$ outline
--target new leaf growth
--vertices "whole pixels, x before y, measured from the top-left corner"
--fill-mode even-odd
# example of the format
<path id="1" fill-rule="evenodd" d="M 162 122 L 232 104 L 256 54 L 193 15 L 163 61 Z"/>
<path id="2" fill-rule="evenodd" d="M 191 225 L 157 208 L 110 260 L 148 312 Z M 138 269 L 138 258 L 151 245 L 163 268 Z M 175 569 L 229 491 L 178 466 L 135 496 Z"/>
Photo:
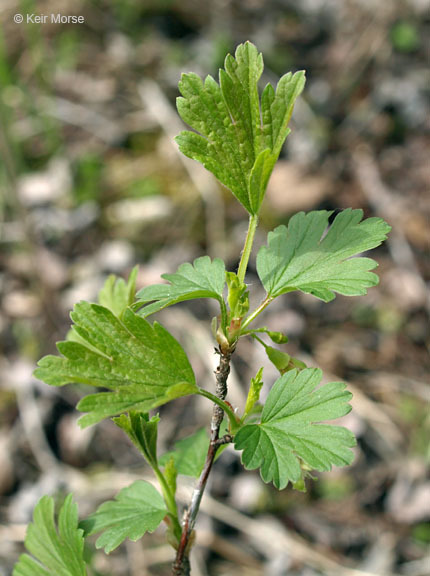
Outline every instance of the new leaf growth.
<path id="1" fill-rule="evenodd" d="M 182 119 L 197 132 L 183 131 L 175 138 L 181 151 L 187 156 L 200 162 L 228 188 L 251 215 L 255 215 L 259 212 L 270 176 L 289 131 L 288 126 L 295 102 L 305 86 L 305 71 L 285 74 L 280 80 L 275 90 L 270 84 L 266 85 L 260 101 L 258 91 L 258 83 L 264 68 L 262 55 L 252 43 L 247 42 L 236 49 L 235 58 L 229 54 L 225 60 L 225 69 L 219 71 L 219 85 L 211 76 L 207 76 L 204 82 L 194 73 L 183 74 L 178 88 L 183 96 L 177 99 L 177 109 Z"/>

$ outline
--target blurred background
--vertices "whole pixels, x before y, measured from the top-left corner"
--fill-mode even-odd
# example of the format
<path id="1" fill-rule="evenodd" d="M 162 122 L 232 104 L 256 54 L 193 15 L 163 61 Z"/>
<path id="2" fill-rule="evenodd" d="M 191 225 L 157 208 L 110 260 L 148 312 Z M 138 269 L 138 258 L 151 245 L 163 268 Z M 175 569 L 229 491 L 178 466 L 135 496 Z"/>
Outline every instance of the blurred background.
<path id="1" fill-rule="evenodd" d="M 193 568 L 195 576 L 230 575 L 262 576 L 379 575 L 424 576 L 430 574 L 429 398 L 428 313 L 430 182 L 428 106 L 429 3 L 424 0 L 88 0 L 2 0 L 0 4 L 0 430 L 0 576 L 9 576 L 22 549 L 26 524 L 38 499 L 45 493 L 61 495 L 73 490 L 83 517 L 136 478 L 149 478 L 151 473 L 120 431 L 109 420 L 84 431 L 77 429 L 75 404 L 85 391 L 77 386 L 54 390 L 32 378 L 35 362 L 67 334 L 70 308 L 80 299 L 94 300 L 109 272 L 126 277 L 135 262 L 140 265 L 138 287 L 158 282 L 160 274 L 204 254 L 223 257 L 234 271 L 248 223 L 244 210 L 202 167 L 180 156 L 172 138 L 183 128 L 174 106 L 181 71 L 216 75 L 226 53 L 247 38 L 265 55 L 264 85 L 290 70 L 307 69 L 307 85 L 294 110 L 291 133 L 269 185 L 255 248 L 265 242 L 267 231 L 300 210 L 362 208 L 367 216 L 380 215 L 394 227 L 388 243 L 373 253 L 379 264 L 380 285 L 364 297 L 350 299 L 340 296 L 328 304 L 298 293 L 279 298 L 266 313 L 261 324 L 286 332 L 291 341 L 282 349 L 323 370 L 327 380 L 344 379 L 354 394 L 353 411 L 342 422 L 359 437 L 353 466 L 318 476 L 305 493 L 277 490 L 261 481 L 257 472 L 244 472 L 238 454 L 229 448 L 215 466 L 198 525 Z M 183 343 L 201 386 L 212 387 L 215 361 L 209 321 L 214 312 L 204 301 L 174 307 L 157 318 Z M 161 529 L 139 542 L 124 544 L 109 557 L 88 548 L 91 576 L 168 575 L 172 554 Z M 211 407 L 206 400 L 181 399 L 161 409 L 160 452 L 209 421 Z M 250 378 L 264 365 L 265 395 L 276 377 L 261 348 L 242 340 L 234 359 L 229 398 L 234 405 L 242 404 Z M 83 15 L 82 24 L 15 24 L 14 14 Z M 179 496 L 187 502 L 193 482 L 181 477 Z M 247 279 L 260 298 L 253 259 Z"/>

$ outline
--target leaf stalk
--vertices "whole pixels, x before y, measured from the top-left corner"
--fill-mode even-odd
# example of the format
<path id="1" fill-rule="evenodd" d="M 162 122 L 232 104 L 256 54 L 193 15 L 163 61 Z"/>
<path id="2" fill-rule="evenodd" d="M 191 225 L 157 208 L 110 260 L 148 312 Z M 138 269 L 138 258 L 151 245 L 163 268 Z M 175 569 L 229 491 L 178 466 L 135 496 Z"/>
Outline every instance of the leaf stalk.
<path id="1" fill-rule="evenodd" d="M 237 274 L 239 281 L 243 283 L 245 278 L 247 268 L 253 245 L 255 234 L 258 224 L 258 214 L 250 215 L 248 229 L 239 265 Z"/>
<path id="2" fill-rule="evenodd" d="M 160 486 L 162 490 L 163 496 L 165 502 L 171 519 L 173 523 L 173 531 L 175 536 L 179 542 L 181 535 L 182 530 L 179 522 L 178 515 L 177 506 L 175 496 L 172 492 L 163 474 L 160 469 L 156 463 L 151 463 L 154 472 L 159 482 Z"/>
<path id="3" fill-rule="evenodd" d="M 263 301 L 245 320 L 242 326 L 242 333 L 249 324 L 253 322 L 264 309 L 272 302 L 273 298 L 272 296 L 267 295 L 265 299 Z"/>

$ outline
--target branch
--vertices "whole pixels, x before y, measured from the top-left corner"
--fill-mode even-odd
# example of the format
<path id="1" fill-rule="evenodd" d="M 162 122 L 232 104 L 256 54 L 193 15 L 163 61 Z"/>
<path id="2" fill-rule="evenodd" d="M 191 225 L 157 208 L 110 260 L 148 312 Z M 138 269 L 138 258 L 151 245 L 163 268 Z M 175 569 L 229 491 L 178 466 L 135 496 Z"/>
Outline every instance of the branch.
<path id="1" fill-rule="evenodd" d="M 228 434 L 219 439 L 219 432 L 225 411 L 216 403 L 213 408 L 213 413 L 211 423 L 210 442 L 206 458 L 205 464 L 197 484 L 193 492 L 191 502 L 189 507 L 184 513 L 181 539 L 179 544 L 175 561 L 172 568 L 172 576 L 189 576 L 190 572 L 189 552 L 194 540 L 194 527 L 202 498 L 207 482 L 218 448 L 222 445 L 232 441 L 232 437 Z M 227 394 L 227 381 L 230 370 L 230 364 L 231 356 L 234 350 L 225 350 L 219 349 L 220 359 L 219 364 L 215 372 L 216 380 L 216 394 L 217 398 L 223 401 Z"/>

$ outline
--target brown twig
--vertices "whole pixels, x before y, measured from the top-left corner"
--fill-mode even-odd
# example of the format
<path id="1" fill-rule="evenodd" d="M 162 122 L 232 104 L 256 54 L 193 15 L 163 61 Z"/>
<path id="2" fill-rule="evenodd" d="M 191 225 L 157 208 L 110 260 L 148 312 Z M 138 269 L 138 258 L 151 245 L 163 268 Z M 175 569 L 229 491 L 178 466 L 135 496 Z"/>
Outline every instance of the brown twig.
<path id="1" fill-rule="evenodd" d="M 215 404 L 213 408 L 213 413 L 211 423 L 210 442 L 204 467 L 194 490 L 189 508 L 185 511 L 182 526 L 182 533 L 175 560 L 172 569 L 172 576 L 189 576 L 190 572 L 189 552 L 194 540 L 194 527 L 202 498 L 207 482 L 218 448 L 222 445 L 232 441 L 232 438 L 228 433 L 220 439 L 219 434 L 220 427 L 223 419 L 224 413 L 221 407 Z M 220 355 L 220 362 L 215 372 L 216 380 L 216 394 L 219 399 L 224 400 L 227 394 L 227 381 L 230 370 L 230 362 L 233 349 L 224 350 L 221 348 L 217 351 Z"/>

